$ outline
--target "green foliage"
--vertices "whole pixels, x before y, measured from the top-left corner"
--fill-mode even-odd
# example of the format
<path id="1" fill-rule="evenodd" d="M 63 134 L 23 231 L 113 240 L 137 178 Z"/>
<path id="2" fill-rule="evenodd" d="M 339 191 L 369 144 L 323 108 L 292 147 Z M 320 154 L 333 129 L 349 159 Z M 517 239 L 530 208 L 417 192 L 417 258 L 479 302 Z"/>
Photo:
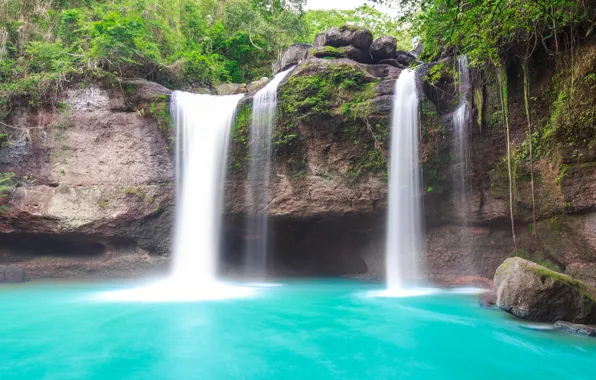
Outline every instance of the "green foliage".
<path id="1" fill-rule="evenodd" d="M 403 21 L 412 26 L 412 34 L 420 36 L 424 43 L 424 52 L 427 57 L 436 57 L 443 49 L 456 48 L 467 54 L 472 66 L 481 66 L 487 63 L 498 65 L 503 57 L 515 52 L 518 45 L 524 53 L 528 45 L 541 44 L 554 51 L 562 50 L 564 45 L 561 33 L 574 25 L 586 23 L 586 30 L 591 31 L 591 27 L 588 23 L 594 18 L 595 12 L 594 4 L 590 2 L 567 0 L 528 1 L 508 0 L 482 0 L 467 2 L 454 2 L 450 0 L 393 0 L 399 2 L 403 17 Z"/>
<path id="2" fill-rule="evenodd" d="M 372 32 L 375 37 L 386 36 L 394 36 L 397 40 L 397 45 L 398 49 L 408 51 L 412 49 L 411 37 L 408 32 L 399 26 L 397 20 L 393 18 L 389 15 L 367 5 L 363 5 L 358 8 L 351 10 L 310 10 L 305 13 L 306 23 L 308 27 L 308 33 L 307 38 L 302 42 L 312 44 L 317 34 L 325 31 L 332 27 L 339 27 L 348 24 L 367 28 Z"/>
<path id="3" fill-rule="evenodd" d="M 9 111 L 11 98 L 15 96 L 27 96 L 33 105 L 55 104 L 62 83 L 74 77 L 113 75 L 121 77 L 144 77 L 170 86 L 191 85 L 207 86 L 222 82 L 245 82 L 270 74 L 271 63 L 277 59 L 279 52 L 306 33 L 302 7 L 304 0 L 231 0 L 223 2 L 215 0 L 95 0 L 50 1 L 44 0 L 7 0 L 0 4 L 0 103 L 1 117 Z"/>

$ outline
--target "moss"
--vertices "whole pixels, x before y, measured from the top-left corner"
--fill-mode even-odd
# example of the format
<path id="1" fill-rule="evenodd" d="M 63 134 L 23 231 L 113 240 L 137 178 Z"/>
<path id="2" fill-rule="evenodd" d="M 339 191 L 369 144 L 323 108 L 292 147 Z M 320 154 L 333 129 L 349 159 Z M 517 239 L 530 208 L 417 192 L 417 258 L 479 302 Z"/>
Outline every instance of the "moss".
<path id="1" fill-rule="evenodd" d="M 358 180 L 364 173 L 382 171 L 386 174 L 387 168 L 386 151 L 385 147 L 389 133 L 388 118 L 384 115 L 378 115 L 376 107 L 372 101 L 376 95 L 376 87 L 379 80 L 368 75 L 360 67 L 341 63 L 317 67 L 313 74 L 306 64 L 302 69 L 303 74 L 299 73 L 291 77 L 280 89 L 280 116 L 274 135 L 274 142 L 278 156 L 292 157 L 284 161 L 294 171 L 304 169 L 306 162 L 304 142 L 301 140 L 300 125 L 308 125 L 315 121 L 328 120 L 337 117 L 341 117 L 343 133 L 341 137 L 355 145 L 361 154 L 351 160 L 348 172 L 351 181 Z"/>
<path id="2" fill-rule="evenodd" d="M 343 47 L 336 48 L 331 46 L 323 46 L 315 49 L 311 49 L 311 55 L 315 56 L 319 58 L 346 58 L 346 49 Z"/>
<path id="3" fill-rule="evenodd" d="M 172 121 L 169 108 L 169 97 L 166 95 L 157 95 L 149 105 L 143 108 L 137 109 L 137 112 L 140 117 L 148 116 L 154 119 L 160 132 L 166 141 L 166 150 L 171 151 L 175 143 L 172 131 Z M 134 91 L 133 85 L 127 84 L 133 89 L 128 91 Z"/>
<path id="4" fill-rule="evenodd" d="M 553 271 L 560 272 L 564 270 L 565 268 L 555 261 L 551 256 L 544 252 L 540 251 L 532 252 L 522 249 L 518 249 L 511 253 L 508 257 L 519 257 L 533 262 L 546 268 Z"/>
<path id="5" fill-rule="evenodd" d="M 124 194 L 129 195 L 133 195 L 137 197 L 137 198 L 141 200 L 145 200 L 147 195 L 140 187 L 128 187 L 123 189 Z"/>
<path id="6" fill-rule="evenodd" d="M 439 195 L 445 192 L 447 188 L 448 181 L 447 172 L 442 169 L 451 162 L 447 145 L 447 131 L 439 119 L 439 115 L 434 104 L 428 99 L 424 97 L 421 101 L 421 129 L 420 160 L 422 168 L 423 185 L 428 194 Z"/>
<path id="7" fill-rule="evenodd" d="M 240 172 L 245 168 L 248 154 L 249 135 L 252 117 L 252 105 L 249 103 L 243 103 L 237 111 L 232 127 L 231 136 L 231 144 L 229 166 L 230 170 L 234 173 Z"/>
<path id="8" fill-rule="evenodd" d="M 556 272 L 540 266 L 536 265 L 524 265 L 523 268 L 529 270 L 533 272 L 540 277 L 542 282 L 559 283 L 577 290 L 585 297 L 592 301 L 592 302 L 596 303 L 596 295 L 593 290 L 584 283 L 571 277 L 571 276 Z"/>

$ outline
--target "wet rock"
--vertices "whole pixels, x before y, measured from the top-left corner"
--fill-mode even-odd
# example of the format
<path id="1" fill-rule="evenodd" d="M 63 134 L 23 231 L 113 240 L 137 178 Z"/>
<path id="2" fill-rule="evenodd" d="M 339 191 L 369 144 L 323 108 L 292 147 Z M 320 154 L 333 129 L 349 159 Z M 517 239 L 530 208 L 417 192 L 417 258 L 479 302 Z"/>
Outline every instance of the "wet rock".
<path id="1" fill-rule="evenodd" d="M 22 283 L 27 281 L 27 277 L 23 269 L 16 265 L 0 265 L 0 283 Z"/>
<path id="2" fill-rule="evenodd" d="M 406 66 L 399 63 L 396 58 L 392 58 L 390 59 L 382 59 L 378 61 L 378 63 L 384 65 L 388 65 L 402 69 L 406 68 Z"/>
<path id="3" fill-rule="evenodd" d="M 525 259 L 516 257 L 507 259 L 497 270 L 494 279 L 497 292 L 497 306 L 502 309 L 524 319 L 539 322 L 549 322 L 564 321 L 576 323 L 596 323 L 596 290 L 586 284 L 571 277 L 548 269 Z"/>
<path id="4" fill-rule="evenodd" d="M 274 68 L 278 71 L 274 71 L 274 74 L 288 69 L 291 67 L 296 65 L 303 60 L 307 58 L 312 47 L 311 45 L 303 44 L 294 44 L 289 47 L 283 54 L 281 59 L 279 65 Z"/>
<path id="5" fill-rule="evenodd" d="M 557 321 L 554 325 L 555 329 L 558 329 L 570 333 L 592 337 L 596 337 L 596 326 L 591 326 L 580 324 L 576 324 L 563 321 Z"/>
<path id="6" fill-rule="evenodd" d="M 416 62 L 416 57 L 410 53 L 403 51 L 397 51 L 396 54 L 396 58 L 399 64 L 403 65 L 404 66 L 409 66 L 411 63 Z"/>
<path id="7" fill-rule="evenodd" d="M 353 46 L 346 46 L 337 48 L 329 46 L 322 46 L 314 49 L 313 55 L 318 58 L 345 58 L 353 60 L 360 63 L 370 63 L 371 61 L 370 55 L 366 54 L 361 50 Z"/>
<path id="8" fill-rule="evenodd" d="M 224 83 L 226 84 L 221 84 L 217 86 L 215 90 L 217 95 L 231 95 L 247 93 L 248 91 L 247 86 L 246 84 L 242 84 Z"/>
<path id="9" fill-rule="evenodd" d="M 362 28 L 349 25 L 345 25 L 341 27 L 329 29 L 324 35 L 318 35 L 315 40 L 315 47 L 326 46 L 330 46 L 338 48 L 351 45 L 359 49 L 364 52 L 368 52 L 369 51 L 373 41 L 373 34 L 367 29 Z"/>
<path id="10" fill-rule="evenodd" d="M 382 60 L 391 59 L 396 57 L 396 40 L 394 37 L 384 36 L 373 41 L 372 46 L 371 44 L 370 52 L 374 62 L 378 62 Z"/>
<path id="11" fill-rule="evenodd" d="M 494 291 L 488 291 L 490 292 L 486 292 L 479 295 L 478 300 L 479 305 L 483 308 L 492 308 L 496 306 L 497 300 L 497 293 Z"/>

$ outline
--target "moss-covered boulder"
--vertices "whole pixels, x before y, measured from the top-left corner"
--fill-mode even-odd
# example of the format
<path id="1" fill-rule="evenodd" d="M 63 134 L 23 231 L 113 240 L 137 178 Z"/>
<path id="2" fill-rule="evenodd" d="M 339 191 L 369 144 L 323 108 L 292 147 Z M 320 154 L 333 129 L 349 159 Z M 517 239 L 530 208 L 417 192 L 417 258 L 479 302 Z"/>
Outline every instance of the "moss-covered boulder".
<path id="1" fill-rule="evenodd" d="M 563 321 L 586 324 L 596 323 L 596 290 L 588 285 L 569 276 L 553 271 L 527 260 L 517 257 L 506 260 L 497 270 L 494 279 L 497 292 L 497 306 L 502 309 L 524 319 L 540 322 L 550 322 Z"/>

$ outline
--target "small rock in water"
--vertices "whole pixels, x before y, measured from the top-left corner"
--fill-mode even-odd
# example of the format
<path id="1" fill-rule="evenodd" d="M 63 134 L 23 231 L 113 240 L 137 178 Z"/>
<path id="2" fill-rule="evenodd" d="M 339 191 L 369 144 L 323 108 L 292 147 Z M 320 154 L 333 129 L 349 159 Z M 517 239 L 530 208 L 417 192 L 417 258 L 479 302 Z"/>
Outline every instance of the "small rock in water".
<path id="1" fill-rule="evenodd" d="M 494 291 L 489 291 L 479 295 L 478 301 L 479 305 L 483 308 L 491 308 L 496 307 L 497 299 L 497 293 Z"/>
<path id="2" fill-rule="evenodd" d="M 554 325 L 555 329 L 558 329 L 566 332 L 575 334 L 588 336 L 592 337 L 596 337 L 596 326 L 592 326 L 580 324 L 576 324 L 568 322 L 562 321 L 557 321 Z"/>
<path id="3" fill-rule="evenodd" d="M 27 277 L 23 269 L 16 265 L 0 265 L 0 283 L 22 283 L 27 281 Z"/>

